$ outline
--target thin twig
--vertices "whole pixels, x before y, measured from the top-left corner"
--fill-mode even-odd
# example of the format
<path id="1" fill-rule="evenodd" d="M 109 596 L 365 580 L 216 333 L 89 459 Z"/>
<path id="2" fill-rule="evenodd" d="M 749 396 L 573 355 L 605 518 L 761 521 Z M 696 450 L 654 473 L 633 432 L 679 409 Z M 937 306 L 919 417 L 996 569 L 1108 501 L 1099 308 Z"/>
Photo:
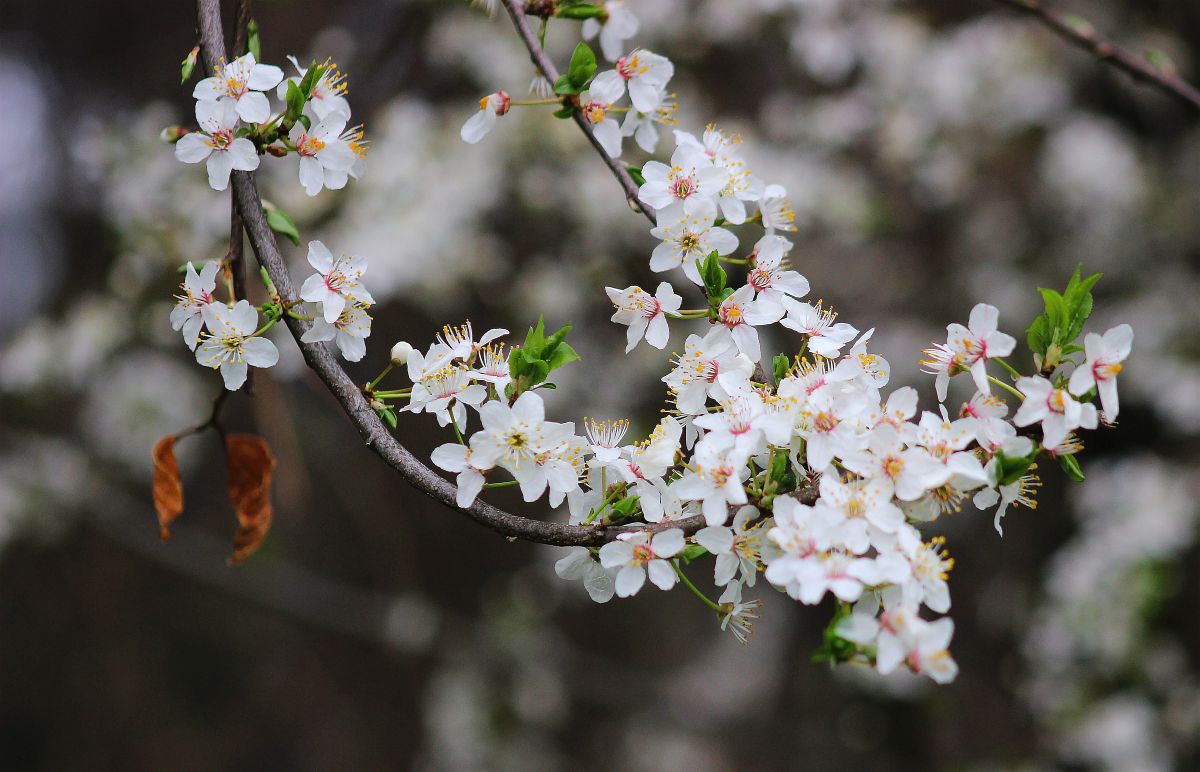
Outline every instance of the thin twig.
<path id="1" fill-rule="evenodd" d="M 457 489 L 414 456 L 390 434 L 359 388 L 324 345 L 306 343 L 301 340 L 310 323 L 287 315 L 284 320 L 308 364 L 339 403 L 369 448 L 422 493 L 509 538 L 560 546 L 596 546 L 614 540 L 620 533 L 642 531 L 656 532 L 670 528 L 681 528 L 687 534 L 693 533 L 706 525 L 702 515 L 655 524 L 612 527 L 568 525 L 541 521 L 508 513 L 480 500 L 465 509 L 455 503 Z M 287 271 L 274 234 L 268 226 L 253 173 L 236 171 L 232 175 L 233 197 L 241 216 L 247 236 L 260 264 L 267 272 L 285 305 L 299 303 L 299 297 Z M 224 54 L 220 20 L 220 0 L 197 0 L 200 34 L 206 58 L 214 64 Z M 814 485 L 796 494 L 810 504 L 818 496 Z"/>
<path id="2" fill-rule="evenodd" d="M 656 224 L 656 209 L 638 200 L 638 187 L 622 163 L 618 160 L 610 157 L 596 138 L 591 126 L 583 116 L 577 105 L 572 104 L 574 121 L 592 144 L 619 182 L 631 209 L 642 212 L 652 225 Z M 559 78 L 559 73 L 540 45 L 537 35 L 530 27 L 525 15 L 526 3 L 521 0 L 503 0 L 503 4 L 527 49 L 534 64 L 553 85 Z"/>
<path id="3" fill-rule="evenodd" d="M 1137 80 L 1157 88 L 1196 109 L 1200 109 L 1200 90 L 1178 77 L 1163 72 L 1144 59 L 1133 54 L 1095 33 L 1090 26 L 1074 21 L 1070 17 L 1044 7 L 1038 0 L 994 0 L 999 3 L 1031 16 L 1060 37 L 1092 54 L 1102 61 L 1128 74 Z"/>

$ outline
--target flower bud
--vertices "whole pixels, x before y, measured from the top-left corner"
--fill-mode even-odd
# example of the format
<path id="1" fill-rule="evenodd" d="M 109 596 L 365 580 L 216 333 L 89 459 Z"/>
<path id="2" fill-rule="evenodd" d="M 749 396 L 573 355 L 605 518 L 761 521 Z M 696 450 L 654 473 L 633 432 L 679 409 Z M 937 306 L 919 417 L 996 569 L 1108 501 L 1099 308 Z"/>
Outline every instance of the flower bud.
<path id="1" fill-rule="evenodd" d="M 391 349 L 391 361 L 397 364 L 403 365 L 407 363 L 409 357 L 414 350 L 410 343 L 403 341 L 398 341 Z"/>
<path id="2" fill-rule="evenodd" d="M 191 77 L 197 63 L 200 51 L 200 46 L 194 46 L 181 62 L 181 84 L 187 82 Z"/>
<path id="3" fill-rule="evenodd" d="M 167 143 L 174 144 L 178 142 L 182 137 L 189 133 L 188 130 L 178 125 L 172 125 L 164 128 L 160 133 L 160 140 Z"/>
<path id="4" fill-rule="evenodd" d="M 511 99 L 507 92 L 500 90 L 495 93 L 497 100 L 496 114 L 499 116 L 505 115 L 510 109 Z"/>

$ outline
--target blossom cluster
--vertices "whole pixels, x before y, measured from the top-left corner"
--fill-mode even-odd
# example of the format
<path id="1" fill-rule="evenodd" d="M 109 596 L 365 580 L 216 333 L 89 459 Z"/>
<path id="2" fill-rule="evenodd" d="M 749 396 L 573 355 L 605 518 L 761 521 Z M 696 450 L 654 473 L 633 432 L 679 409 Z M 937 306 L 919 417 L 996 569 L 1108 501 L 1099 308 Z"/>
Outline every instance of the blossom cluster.
<path id="1" fill-rule="evenodd" d="M 198 273 L 191 262 L 185 266 L 185 277 L 170 316 L 173 329 L 179 331 L 200 364 L 220 371 L 227 389 L 236 391 L 245 383 L 249 366 L 267 369 L 278 362 L 278 350 L 264 335 L 285 313 L 313 323 L 301 338 L 303 342 L 334 341 L 346 361 L 360 361 L 366 353 L 365 339 L 370 336 L 372 320 L 368 310 L 375 301 L 360 280 L 368 265 L 365 259 L 344 255 L 335 256 L 320 240 L 308 244 L 308 262 L 317 271 L 307 278 L 301 288 L 301 299 L 315 305 L 311 309 L 302 304 L 287 308 L 272 291 L 272 299 L 261 307 L 255 307 L 246 299 L 235 300 L 232 285 L 228 284 L 229 304 L 217 299 L 217 279 L 224 269 L 221 263 L 209 260 Z M 259 312 L 265 313 L 266 322 L 259 328 Z"/>
<path id="2" fill-rule="evenodd" d="M 715 602 L 685 581 L 740 639 L 749 633 L 759 603 L 742 599 L 761 573 L 769 585 L 810 606 L 832 595 L 838 604 L 823 655 L 837 661 L 864 660 L 885 674 L 902 666 L 945 683 L 958 672 L 948 648 L 954 630 L 950 610 L 949 573 L 953 565 L 941 537 L 926 537 L 921 530 L 942 515 L 959 511 L 969 496 L 978 507 L 995 507 L 995 529 L 1012 504 L 1036 506 L 1036 459 L 1044 453 L 1074 476 L 1081 431 L 1117 419 L 1116 379 L 1133 341 L 1128 324 L 1073 344 L 1091 307 L 1090 280 L 1076 278 L 1029 332 L 1038 371 L 1024 376 L 1007 362 L 1017 340 L 999 329 L 999 311 L 983 302 L 973 307 L 967 324 L 949 324 L 946 341 L 930 347 L 924 368 L 934 375 L 938 408 L 923 411 L 911 386 L 884 393 L 891 375 L 889 362 L 869 349 L 874 329 L 862 333 L 821 302 L 809 302 L 809 282 L 789 266 L 794 215 L 783 186 L 762 181 L 736 152 L 738 141 L 710 124 L 700 136 L 677 130 L 670 163 L 649 160 L 639 169 L 638 199 L 656 211 L 649 268 L 654 273 L 680 273 L 704 295 L 702 307 L 687 310 L 671 281 L 662 281 L 653 294 L 637 286 L 606 289 L 632 350 L 641 340 L 665 349 L 673 320 L 707 320 L 708 332 L 689 334 L 663 380 L 669 393 L 666 415 L 644 440 L 622 445 L 630 421 L 585 421 L 582 434 L 572 424 L 548 421 L 535 383 L 487 382 L 468 348 L 455 357 L 441 339 L 419 361 L 436 360 L 438 368 L 410 369 L 410 376 L 454 380 L 468 398 L 449 401 L 478 412 L 481 428 L 468 434 L 465 409 L 452 416 L 460 438 L 435 450 L 434 464 L 459 476 L 459 505 L 469 505 L 495 475 L 510 476 L 528 502 L 548 493 L 551 506 L 566 502 L 571 522 L 653 526 L 624 532 L 600 549 L 574 548 L 556 565 L 561 577 L 580 580 L 595 601 L 632 596 L 649 582 L 665 591 L 685 579 L 684 568 L 712 556 L 713 581 L 723 592 Z M 594 75 L 577 96 L 562 88 L 565 106 L 579 109 L 610 156 L 621 152 L 612 104 L 629 93 L 628 123 L 662 96 L 673 68 L 668 59 L 639 49 L 615 57 L 611 35 L 605 52 L 617 68 Z M 503 91 L 487 97 L 462 131 L 464 141 L 477 142 L 513 104 Z M 793 352 L 765 359 L 758 329 L 776 324 L 792 334 Z M 969 373 L 974 393 L 952 410 L 947 403 L 950 380 Z M 760 234 L 742 258 L 738 226 L 756 228 Z M 746 267 L 743 285 L 731 286 L 723 265 Z M 438 420 L 449 423 L 450 402 Z"/>
<path id="3" fill-rule="evenodd" d="M 362 126 L 347 127 L 351 117 L 344 76 L 331 61 L 302 68 L 294 56 L 289 58 L 298 75 L 285 78 L 282 68 L 257 62 L 253 52 L 214 67 L 213 75 L 198 82 L 193 92 L 198 129 L 178 137 L 175 147 L 176 158 L 186 163 L 205 162 L 210 186 L 217 191 L 226 190 L 232 170 L 255 171 L 262 155 L 283 156 L 294 153 L 299 157 L 299 179 L 307 194 L 313 197 L 324 188 L 339 189 L 361 174 L 366 147 Z M 282 105 L 274 111 L 267 93 L 274 90 Z"/>

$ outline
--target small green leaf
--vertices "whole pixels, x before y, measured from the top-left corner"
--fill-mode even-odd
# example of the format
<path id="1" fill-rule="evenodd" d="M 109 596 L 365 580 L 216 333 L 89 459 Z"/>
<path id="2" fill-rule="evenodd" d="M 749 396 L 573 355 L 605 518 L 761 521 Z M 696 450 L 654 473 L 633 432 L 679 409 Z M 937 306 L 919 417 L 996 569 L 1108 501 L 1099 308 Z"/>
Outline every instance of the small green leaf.
<path id="1" fill-rule="evenodd" d="M 792 362 L 791 357 L 783 353 L 776 355 L 773 359 L 773 374 L 774 380 L 778 383 L 784 379 L 791 366 Z"/>
<path id="2" fill-rule="evenodd" d="M 264 207 L 268 226 L 275 232 L 286 237 L 296 246 L 300 245 L 300 235 L 297 226 L 290 216 L 285 212 L 275 207 L 268 208 Z"/>
<path id="3" fill-rule="evenodd" d="M 626 165 L 626 169 L 632 179 L 639 187 L 645 184 L 645 180 L 640 167 L 630 165 Z"/>
<path id="4" fill-rule="evenodd" d="M 1080 465 L 1074 455 L 1062 455 L 1057 457 L 1058 464 L 1071 480 L 1078 482 L 1082 482 L 1086 479 Z"/>
<path id="5" fill-rule="evenodd" d="M 581 41 L 576 47 L 572 55 L 568 66 L 567 77 L 570 83 L 581 92 L 591 80 L 595 73 L 597 66 L 595 54 L 587 44 Z"/>
<path id="6" fill-rule="evenodd" d="M 397 417 L 394 411 L 389 408 L 385 408 L 379 412 L 380 417 L 391 429 L 396 429 L 398 425 Z"/>
<path id="7" fill-rule="evenodd" d="M 551 371 L 570 363 L 582 359 L 572 347 L 564 342 L 557 346 L 554 351 L 546 361 Z"/>
<path id="8" fill-rule="evenodd" d="M 703 262 L 697 261 L 698 268 L 707 294 L 710 299 L 719 298 L 726 287 L 727 276 L 721 265 L 716 249 L 707 256 Z"/>
<path id="9" fill-rule="evenodd" d="M 316 82 L 323 73 L 324 67 L 318 64 L 314 58 L 310 64 L 305 73 L 298 86 L 305 100 L 311 95 Z"/>
<path id="10" fill-rule="evenodd" d="M 247 25 L 247 51 L 253 55 L 256 62 L 261 61 L 261 43 L 259 33 L 259 27 L 255 19 L 250 19 Z"/>
<path id="11" fill-rule="evenodd" d="M 614 514 L 626 518 L 630 517 L 634 511 L 639 507 L 639 496 L 633 495 L 622 499 L 612 504 L 612 509 Z"/>
<path id="12" fill-rule="evenodd" d="M 570 119 L 576 109 L 572 106 L 565 106 L 553 112 L 553 116 L 560 119 Z"/>
<path id="13" fill-rule="evenodd" d="M 684 564 L 689 564 L 695 560 L 710 554 L 705 547 L 698 544 L 688 544 L 683 551 L 678 554 L 678 558 L 684 562 Z"/>
<path id="14" fill-rule="evenodd" d="M 563 74 L 555 81 L 554 88 L 554 93 L 561 95 L 576 95 L 582 92 L 583 89 L 574 85 L 568 74 Z"/>
<path id="15" fill-rule="evenodd" d="M 1015 482 L 1026 474 L 1038 455 L 1039 451 L 1036 447 L 1028 456 L 1020 457 L 1009 457 L 998 451 L 995 457 L 998 466 L 997 477 L 999 485 L 1008 485 Z"/>

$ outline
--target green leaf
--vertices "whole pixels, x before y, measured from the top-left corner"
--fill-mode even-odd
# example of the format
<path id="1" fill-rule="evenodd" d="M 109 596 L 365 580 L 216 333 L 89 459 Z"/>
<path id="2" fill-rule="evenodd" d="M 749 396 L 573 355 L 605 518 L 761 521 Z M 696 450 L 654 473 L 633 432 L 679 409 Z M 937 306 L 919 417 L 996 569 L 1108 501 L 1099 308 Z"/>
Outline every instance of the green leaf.
<path id="1" fill-rule="evenodd" d="M 581 41 L 573 52 L 568 66 L 567 77 L 570 83 L 576 88 L 581 91 L 588 85 L 595 73 L 597 66 L 596 56 L 586 43 Z"/>
<path id="2" fill-rule="evenodd" d="M 727 276 L 721 265 L 716 249 L 707 256 L 703 262 L 697 260 L 697 265 L 707 294 L 710 300 L 720 297 L 726 286 Z"/>
<path id="3" fill-rule="evenodd" d="M 565 106 L 553 112 L 553 116 L 560 119 L 570 119 L 576 109 L 572 106 Z"/>
<path id="4" fill-rule="evenodd" d="M 259 33 L 259 28 L 256 20 L 252 19 L 247 23 L 247 51 L 253 55 L 256 62 L 261 61 L 261 43 Z"/>
<path id="5" fill-rule="evenodd" d="M 544 335 L 544 317 L 540 316 L 538 322 L 535 327 L 531 327 L 527 333 L 525 340 L 521 348 L 536 358 L 540 358 L 547 342 Z"/>
<path id="6" fill-rule="evenodd" d="M 632 179 L 639 187 L 645 184 L 645 180 L 640 167 L 630 165 L 626 165 L 626 169 Z"/>
<path id="7" fill-rule="evenodd" d="M 388 408 L 378 411 L 381 419 L 392 429 L 396 429 L 398 425 L 396 413 L 392 409 Z"/>
<path id="8" fill-rule="evenodd" d="M 773 359 L 773 374 L 775 382 L 778 383 L 784 379 L 792 363 L 791 357 L 783 353 L 776 355 Z"/>
<path id="9" fill-rule="evenodd" d="M 1027 456 L 1021 457 L 1009 457 L 998 451 L 995 456 L 998 467 L 997 476 L 998 484 L 1003 485 L 1012 484 L 1025 475 L 1038 456 L 1039 451 L 1037 447 Z"/>
<path id="10" fill-rule="evenodd" d="M 592 18 L 600 18 L 604 16 L 606 12 L 603 7 L 595 5 L 581 3 L 557 8 L 554 15 L 560 18 L 581 20 Z"/>
<path id="11" fill-rule="evenodd" d="M 614 514 L 626 518 L 630 517 L 639 505 L 639 497 L 635 495 L 619 500 L 611 505 Z"/>
<path id="12" fill-rule="evenodd" d="M 546 361 L 551 371 L 570 363 L 582 359 L 569 344 L 563 343 L 556 347 L 554 351 Z"/>
<path id="13" fill-rule="evenodd" d="M 1071 480 L 1078 482 L 1082 482 L 1086 479 L 1080 465 L 1074 455 L 1062 455 L 1057 457 L 1058 464 Z"/>
<path id="14" fill-rule="evenodd" d="M 1081 280 L 1082 264 L 1076 268 L 1069 282 L 1064 295 L 1067 317 L 1064 334 L 1061 340 L 1062 344 L 1069 344 L 1076 340 L 1082 332 L 1083 328 L 1093 309 L 1093 298 L 1090 290 L 1101 277 L 1100 272 Z"/>
<path id="15" fill-rule="evenodd" d="M 290 216 L 285 212 L 275 207 L 268 208 L 264 207 L 267 222 L 272 231 L 286 237 L 296 246 L 300 245 L 300 236 L 297 226 Z"/>
<path id="16" fill-rule="evenodd" d="M 288 80 L 286 97 L 287 113 L 294 121 L 302 112 L 305 100 L 304 93 L 296 81 Z"/>
<path id="17" fill-rule="evenodd" d="M 313 88 L 325 69 L 323 65 L 319 65 L 314 58 L 311 62 L 298 86 L 305 100 L 311 96 Z"/>
<path id="18" fill-rule="evenodd" d="M 684 562 L 684 564 L 689 564 L 693 561 L 709 554 L 709 552 L 702 546 L 698 544 L 691 544 L 686 546 L 684 550 L 678 554 L 678 558 Z"/>
<path id="19" fill-rule="evenodd" d="M 554 93 L 561 95 L 576 95 L 582 92 L 583 89 L 574 85 L 568 74 L 563 74 L 555 81 L 554 88 Z"/>

